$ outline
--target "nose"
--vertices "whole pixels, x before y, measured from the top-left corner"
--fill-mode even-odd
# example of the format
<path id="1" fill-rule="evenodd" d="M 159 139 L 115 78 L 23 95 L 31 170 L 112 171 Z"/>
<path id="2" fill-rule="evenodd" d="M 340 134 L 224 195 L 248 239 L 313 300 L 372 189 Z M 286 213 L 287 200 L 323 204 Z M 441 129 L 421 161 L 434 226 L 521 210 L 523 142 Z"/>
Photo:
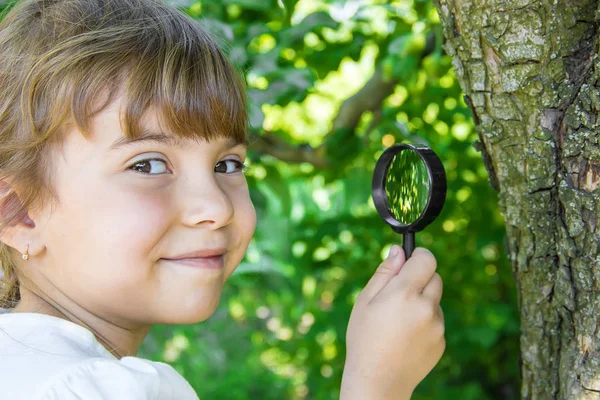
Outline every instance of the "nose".
<path id="1" fill-rule="evenodd" d="M 183 191 L 182 200 L 183 205 L 182 220 L 185 225 L 192 226 L 197 226 L 201 224 L 205 224 L 209 225 L 211 229 L 215 230 L 228 225 L 232 222 L 234 213 L 234 208 L 229 194 L 222 188 L 217 180 L 213 178 L 203 180 L 192 185 L 189 178 L 185 184 L 186 189 Z"/>

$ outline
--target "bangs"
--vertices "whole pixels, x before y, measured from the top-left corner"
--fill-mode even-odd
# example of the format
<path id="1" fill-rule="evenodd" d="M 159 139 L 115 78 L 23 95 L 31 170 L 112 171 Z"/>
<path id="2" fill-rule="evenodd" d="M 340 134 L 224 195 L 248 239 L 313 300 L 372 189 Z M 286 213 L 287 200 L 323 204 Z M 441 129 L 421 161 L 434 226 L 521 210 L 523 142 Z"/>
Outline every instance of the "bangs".
<path id="1" fill-rule="evenodd" d="M 122 96 L 122 127 L 126 138 L 137 138 L 142 132 L 142 119 L 147 112 L 159 112 L 160 121 L 168 131 L 179 138 L 213 140 L 217 138 L 232 138 L 237 143 L 247 144 L 247 116 L 245 86 L 241 75 L 226 58 L 213 39 L 193 20 L 180 12 L 156 3 L 155 13 L 131 16 L 131 10 L 123 11 L 128 14 L 120 18 L 117 10 L 112 12 L 110 21 L 114 21 L 115 26 L 103 26 L 93 30 L 84 30 L 71 36 L 53 51 L 46 54 L 38 64 L 39 68 L 31 75 L 27 86 L 33 89 L 24 93 L 24 111 L 33 123 L 32 129 L 40 142 L 64 133 L 61 127 L 68 121 L 72 121 L 87 138 L 90 134 L 90 119 L 113 102 L 118 96 Z"/>
<path id="2" fill-rule="evenodd" d="M 244 84 L 241 78 L 214 43 L 184 36 L 178 43 L 149 43 L 146 52 L 136 60 L 125 83 L 124 131 L 127 137 L 137 137 L 140 133 L 140 120 L 151 108 L 159 111 L 161 121 L 169 131 L 180 138 L 213 140 L 221 137 L 232 138 L 238 143 L 246 143 L 247 127 L 247 114 Z"/>

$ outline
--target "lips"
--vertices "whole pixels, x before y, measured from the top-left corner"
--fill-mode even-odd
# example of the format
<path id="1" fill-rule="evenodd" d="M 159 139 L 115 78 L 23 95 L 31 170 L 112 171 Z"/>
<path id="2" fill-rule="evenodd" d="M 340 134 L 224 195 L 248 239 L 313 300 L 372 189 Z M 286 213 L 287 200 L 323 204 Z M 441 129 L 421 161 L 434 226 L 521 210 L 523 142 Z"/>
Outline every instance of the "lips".
<path id="1" fill-rule="evenodd" d="M 163 259 L 170 260 L 194 259 L 197 258 L 206 258 L 222 256 L 226 252 L 226 248 L 215 248 L 211 249 L 207 249 L 190 252 L 179 255 L 174 257 L 165 258 Z"/>
<path id="2" fill-rule="evenodd" d="M 227 250 L 224 248 L 214 248 L 212 249 L 207 249 L 190 252 L 179 255 L 175 257 L 163 258 L 163 260 L 185 266 L 209 269 L 224 269 L 224 254 Z"/>
<path id="3" fill-rule="evenodd" d="M 197 258 L 169 259 L 162 259 L 168 262 L 191 267 L 209 269 L 214 269 L 219 270 L 224 268 L 224 258 L 221 254 L 220 256 Z"/>

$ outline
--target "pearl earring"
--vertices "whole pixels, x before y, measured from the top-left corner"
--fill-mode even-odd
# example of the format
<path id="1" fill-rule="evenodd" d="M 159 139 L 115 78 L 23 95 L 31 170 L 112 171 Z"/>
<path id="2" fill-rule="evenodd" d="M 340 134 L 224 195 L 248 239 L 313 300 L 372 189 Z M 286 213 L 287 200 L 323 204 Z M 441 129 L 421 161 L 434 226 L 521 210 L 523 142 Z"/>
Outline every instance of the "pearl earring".
<path id="1" fill-rule="evenodd" d="M 22 254 L 22 259 L 26 261 L 29 259 L 28 248 L 29 250 L 29 245 L 28 243 L 24 254 Z"/>

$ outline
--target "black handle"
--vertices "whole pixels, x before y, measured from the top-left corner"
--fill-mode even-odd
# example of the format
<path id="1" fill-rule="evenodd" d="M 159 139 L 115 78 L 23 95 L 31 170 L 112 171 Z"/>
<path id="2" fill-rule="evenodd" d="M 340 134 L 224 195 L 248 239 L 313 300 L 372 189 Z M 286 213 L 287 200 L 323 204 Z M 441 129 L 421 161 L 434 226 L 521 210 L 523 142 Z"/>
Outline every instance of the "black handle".
<path id="1" fill-rule="evenodd" d="M 408 233 L 403 233 L 403 247 L 405 254 L 406 259 L 407 259 L 411 256 L 415 246 L 415 236 L 414 232 L 406 232 Z"/>

